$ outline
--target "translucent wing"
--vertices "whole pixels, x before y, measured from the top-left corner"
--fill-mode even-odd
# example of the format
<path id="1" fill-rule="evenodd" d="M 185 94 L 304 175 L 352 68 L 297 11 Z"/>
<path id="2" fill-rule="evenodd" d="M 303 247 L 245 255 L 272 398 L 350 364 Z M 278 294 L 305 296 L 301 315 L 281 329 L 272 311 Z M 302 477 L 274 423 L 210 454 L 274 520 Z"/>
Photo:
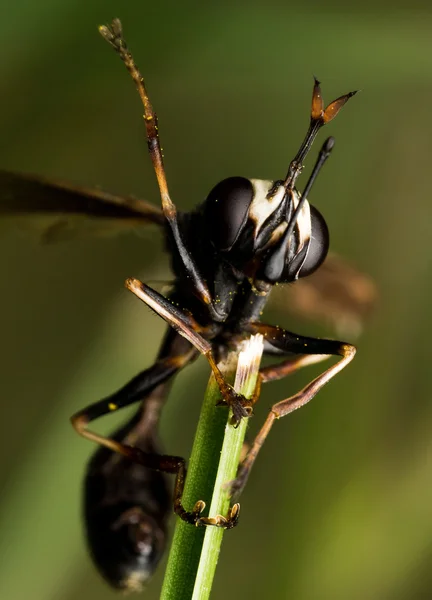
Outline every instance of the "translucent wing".
<path id="1" fill-rule="evenodd" d="M 115 234 L 130 229 L 137 228 L 147 223 L 163 226 L 164 221 L 163 215 L 160 209 L 143 200 L 111 194 L 98 189 L 75 186 L 61 181 L 53 181 L 39 177 L 8 172 L 0 171 L 0 227 L 37 230 L 44 241 L 54 241 L 60 239 L 67 239 L 83 234 Z"/>
<path id="2" fill-rule="evenodd" d="M 276 286 L 271 296 L 271 305 L 278 309 L 283 309 L 305 318 L 327 322 L 342 339 L 346 337 L 353 338 L 360 334 L 365 321 L 371 313 L 377 301 L 377 292 L 375 284 L 369 276 L 359 271 L 353 266 L 335 254 L 330 254 L 322 266 L 310 276 L 300 280 L 289 286 Z"/>

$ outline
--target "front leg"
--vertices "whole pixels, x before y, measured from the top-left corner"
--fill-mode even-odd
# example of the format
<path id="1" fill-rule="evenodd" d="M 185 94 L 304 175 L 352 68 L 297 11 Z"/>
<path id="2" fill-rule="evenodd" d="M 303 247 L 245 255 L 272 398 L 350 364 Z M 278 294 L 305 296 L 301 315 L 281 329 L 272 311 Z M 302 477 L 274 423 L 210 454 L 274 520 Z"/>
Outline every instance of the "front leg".
<path id="1" fill-rule="evenodd" d="M 231 385 L 227 382 L 216 363 L 211 343 L 200 334 L 205 332 L 190 315 L 186 315 L 163 296 L 153 289 L 135 278 L 130 278 L 125 282 L 126 287 L 160 316 L 181 335 L 187 339 L 198 351 L 206 357 L 211 367 L 222 394 L 224 401 L 229 405 L 233 412 L 233 424 L 238 425 L 242 418 L 251 416 L 252 412 L 253 400 L 248 400 L 242 395 L 237 393 Z"/>
<path id="2" fill-rule="evenodd" d="M 179 225 L 178 211 L 170 196 L 165 170 L 162 150 L 159 137 L 159 129 L 157 116 L 149 97 L 144 78 L 137 66 L 124 38 L 120 19 L 114 19 L 110 25 L 99 26 L 99 31 L 104 39 L 114 48 L 126 67 L 136 87 L 143 106 L 143 115 L 146 132 L 148 149 L 157 180 L 161 198 L 163 214 L 168 224 L 179 256 L 187 277 L 191 282 L 198 298 L 206 305 L 211 318 L 217 321 L 221 319 L 220 309 L 212 297 L 206 281 L 203 277 L 186 243 Z"/>
<path id="3" fill-rule="evenodd" d="M 232 495 L 237 498 L 242 491 L 246 483 L 253 465 L 262 446 L 273 425 L 276 420 L 289 414 L 309 402 L 320 390 L 327 383 L 351 362 L 356 352 L 355 346 L 339 341 L 306 337 L 294 334 L 278 327 L 253 322 L 248 328 L 253 333 L 261 333 L 270 344 L 279 350 L 296 354 L 309 356 L 300 356 L 296 359 L 291 359 L 278 365 L 263 368 L 260 372 L 262 382 L 280 379 L 292 371 L 314 362 L 318 362 L 329 355 L 342 357 L 339 361 L 313 380 L 297 393 L 273 405 L 262 427 L 251 446 L 243 462 L 240 467 L 236 478 L 230 485 Z"/>

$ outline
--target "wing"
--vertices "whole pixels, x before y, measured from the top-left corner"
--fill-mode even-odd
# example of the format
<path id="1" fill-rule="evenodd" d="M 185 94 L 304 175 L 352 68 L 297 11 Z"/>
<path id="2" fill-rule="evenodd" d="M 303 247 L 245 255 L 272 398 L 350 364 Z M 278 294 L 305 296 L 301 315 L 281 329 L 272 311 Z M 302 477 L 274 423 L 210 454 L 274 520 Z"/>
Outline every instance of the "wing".
<path id="1" fill-rule="evenodd" d="M 335 254 L 330 254 L 320 268 L 310 276 L 300 280 L 289 286 L 277 286 L 271 296 L 272 306 L 279 309 L 283 308 L 302 317 L 327 322 L 341 338 L 358 336 L 361 332 L 365 321 L 369 316 L 376 304 L 378 295 L 375 284 L 369 276 L 363 273 Z"/>
<path id="2" fill-rule="evenodd" d="M 139 227 L 149 223 L 163 227 L 164 217 L 160 209 L 143 200 L 128 196 L 118 196 L 96 189 L 75 186 L 61 181 L 53 181 L 39 177 L 8 172 L 0 171 L 0 223 L 2 227 L 12 228 L 16 226 L 39 231 L 44 241 L 53 241 L 70 238 L 82 233 L 101 234 L 113 234 Z"/>

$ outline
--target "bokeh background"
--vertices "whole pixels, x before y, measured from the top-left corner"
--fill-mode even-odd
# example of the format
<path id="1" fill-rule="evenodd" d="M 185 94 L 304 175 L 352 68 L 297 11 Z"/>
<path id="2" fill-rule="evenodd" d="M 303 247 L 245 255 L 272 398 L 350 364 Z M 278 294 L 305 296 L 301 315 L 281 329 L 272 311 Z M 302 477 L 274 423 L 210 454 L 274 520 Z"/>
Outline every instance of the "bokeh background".
<path id="1" fill-rule="evenodd" d="M 199 202 L 219 179 L 231 175 L 282 178 L 306 129 L 313 73 L 321 79 L 326 101 L 357 87 L 362 90 L 328 129 L 338 139 L 334 153 L 310 198 L 325 215 L 332 233 L 332 248 L 372 275 L 380 291 L 379 307 L 360 340 L 356 362 L 323 391 L 312 404 L 279 423 L 265 445 L 243 498 L 242 526 L 226 535 L 215 583 L 213 598 L 332 599 L 408 600 L 432 597 L 432 406 L 430 401 L 431 271 L 431 202 L 432 8 L 424 9 L 421 2 L 363 2 L 358 5 L 264 1 L 201 3 L 44 0 L 3 3 L 0 27 L 0 168 L 60 177 L 122 193 L 135 193 L 158 204 L 158 196 L 144 140 L 139 101 L 120 61 L 98 35 L 96 25 L 121 16 L 129 43 L 146 78 L 159 116 L 172 196 L 183 210 Z M 135 274 L 147 281 L 169 279 L 168 263 L 156 230 L 108 239 L 83 239 L 48 246 L 18 232 L 7 222 L 0 240 L 0 415 L 0 598 L 7 600 L 106 600 L 116 597 L 99 577 L 87 557 L 80 524 L 80 488 L 85 461 L 94 448 L 73 433 L 67 417 L 81 407 L 110 393 L 153 360 L 164 325 L 122 288 L 125 277 Z M 209 369 L 201 360 L 178 377 L 162 420 L 163 441 L 168 452 L 188 456 Z M 251 428 L 256 429 L 272 402 L 298 389 L 312 376 L 313 368 L 265 390 Z M 332 331 L 278 314 L 267 317 L 301 332 L 331 335 Z M 158 598 L 164 568 L 162 564 L 143 597 Z M 101 431 L 115 426 L 108 418 Z"/>

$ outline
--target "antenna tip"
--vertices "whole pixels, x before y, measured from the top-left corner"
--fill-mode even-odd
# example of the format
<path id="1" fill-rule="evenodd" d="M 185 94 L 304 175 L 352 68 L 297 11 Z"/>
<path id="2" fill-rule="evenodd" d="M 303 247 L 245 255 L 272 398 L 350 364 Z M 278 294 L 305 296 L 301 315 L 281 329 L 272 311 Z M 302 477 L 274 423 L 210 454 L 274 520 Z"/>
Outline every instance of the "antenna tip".
<path id="1" fill-rule="evenodd" d="M 335 138 L 333 136 L 329 136 L 325 141 L 322 147 L 322 152 L 326 154 L 329 154 L 332 150 L 334 146 L 335 142 Z"/>
<path id="2" fill-rule="evenodd" d="M 122 26 L 121 22 L 118 18 L 114 18 L 110 25 L 99 25 L 98 30 L 104 39 L 114 46 L 116 45 L 116 41 L 122 38 Z"/>

